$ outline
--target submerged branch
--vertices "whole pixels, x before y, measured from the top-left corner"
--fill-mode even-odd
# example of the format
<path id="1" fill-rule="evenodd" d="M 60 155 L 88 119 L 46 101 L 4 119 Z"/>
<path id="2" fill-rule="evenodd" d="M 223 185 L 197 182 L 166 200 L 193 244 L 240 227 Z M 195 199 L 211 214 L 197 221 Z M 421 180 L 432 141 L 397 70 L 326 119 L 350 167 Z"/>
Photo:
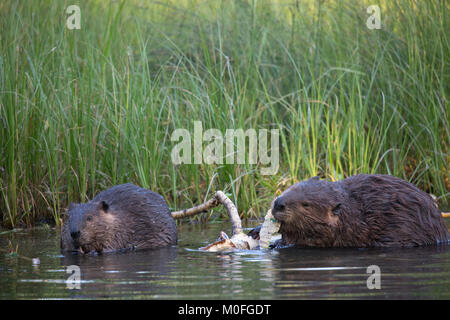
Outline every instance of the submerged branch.
<path id="1" fill-rule="evenodd" d="M 0 252 L 2 252 L 6 253 L 11 256 L 16 257 L 32 262 L 33 265 L 39 265 L 40 263 L 40 259 L 38 258 L 30 258 L 19 254 L 15 251 L 13 250 L 8 250 L 0 248 Z"/>

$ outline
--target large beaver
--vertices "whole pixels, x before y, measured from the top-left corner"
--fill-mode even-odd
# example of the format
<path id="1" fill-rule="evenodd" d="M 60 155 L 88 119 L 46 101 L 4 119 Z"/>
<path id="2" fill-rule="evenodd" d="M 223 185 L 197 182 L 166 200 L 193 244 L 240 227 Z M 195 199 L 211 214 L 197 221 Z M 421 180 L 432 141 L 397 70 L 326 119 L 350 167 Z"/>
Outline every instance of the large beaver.
<path id="1" fill-rule="evenodd" d="M 94 199 L 86 203 L 69 205 L 68 220 L 63 224 L 61 238 L 61 247 L 63 251 L 74 251 L 78 250 L 84 253 L 114 251 L 124 249 L 141 249 L 161 247 L 177 243 L 177 234 L 176 225 L 167 204 L 162 196 L 149 190 L 130 184 L 121 184 L 99 193 Z"/>
<path id="2" fill-rule="evenodd" d="M 441 214 L 430 196 L 413 185 L 401 179 L 387 175 L 362 175 L 357 175 L 335 182 L 326 181 L 313 178 L 294 185 L 289 188 L 272 202 L 272 214 L 280 223 L 280 232 L 282 236 L 282 245 L 290 245 L 312 247 L 379 247 L 402 246 L 415 246 L 440 243 L 449 241 L 449 235 Z"/>

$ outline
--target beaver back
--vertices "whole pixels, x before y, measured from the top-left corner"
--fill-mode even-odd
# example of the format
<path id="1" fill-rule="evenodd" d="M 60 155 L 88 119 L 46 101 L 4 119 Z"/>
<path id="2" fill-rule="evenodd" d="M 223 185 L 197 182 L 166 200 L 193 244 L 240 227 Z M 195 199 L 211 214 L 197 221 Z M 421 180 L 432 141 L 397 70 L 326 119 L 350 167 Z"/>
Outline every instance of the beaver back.
<path id="1" fill-rule="evenodd" d="M 388 175 L 357 175 L 341 181 L 348 194 L 349 199 L 361 215 L 360 216 L 369 229 L 368 242 L 371 246 L 412 246 L 434 244 L 448 241 L 449 235 L 440 211 L 430 195 L 421 190 L 411 183 L 396 177 Z"/>

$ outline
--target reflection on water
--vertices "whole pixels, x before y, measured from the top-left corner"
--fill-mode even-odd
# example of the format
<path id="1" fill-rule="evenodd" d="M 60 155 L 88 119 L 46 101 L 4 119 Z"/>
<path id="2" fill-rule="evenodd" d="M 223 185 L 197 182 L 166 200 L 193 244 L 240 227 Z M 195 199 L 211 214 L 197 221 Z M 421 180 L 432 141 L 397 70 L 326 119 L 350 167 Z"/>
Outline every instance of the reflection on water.
<path id="1" fill-rule="evenodd" d="M 196 249 L 216 239 L 220 230 L 229 231 L 230 223 L 198 226 L 184 226 L 179 229 L 179 246 L 153 250 L 93 256 L 69 255 L 64 256 L 60 254 L 58 233 L 54 230 L 39 229 L 0 234 L 0 248 L 8 248 L 10 244 L 24 257 L 40 257 L 40 266 L 33 266 L 30 261 L 0 252 L 0 299 L 64 299 L 73 298 L 82 299 L 91 298 L 176 299 L 289 299 L 327 298 L 362 299 L 404 298 L 450 299 L 450 246 L 398 249 L 312 249 L 290 248 L 268 251 L 244 251 L 229 253 L 200 252 Z M 369 290 L 367 286 L 367 268 L 371 265 L 378 265 L 381 271 L 381 288 Z M 66 268 L 71 265 L 80 266 L 80 289 L 68 289 Z"/>

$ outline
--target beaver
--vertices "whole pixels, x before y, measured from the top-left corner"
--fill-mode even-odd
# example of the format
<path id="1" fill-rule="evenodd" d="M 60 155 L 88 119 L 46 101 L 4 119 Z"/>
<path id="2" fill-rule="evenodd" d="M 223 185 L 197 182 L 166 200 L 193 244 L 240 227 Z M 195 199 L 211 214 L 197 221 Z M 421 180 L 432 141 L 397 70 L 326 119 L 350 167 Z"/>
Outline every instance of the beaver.
<path id="1" fill-rule="evenodd" d="M 62 226 L 61 241 L 61 251 L 79 251 L 83 253 L 117 251 L 117 250 L 157 248 L 177 244 L 177 234 L 176 225 L 166 202 L 162 196 L 149 190 L 128 183 L 115 186 L 100 193 L 87 203 L 71 204 L 68 211 L 68 218 Z"/>
<path id="2" fill-rule="evenodd" d="M 440 211 L 435 204 L 430 196 L 412 184 L 394 176 L 376 174 L 372 175 L 360 174 L 335 182 L 321 180 L 317 177 L 298 183 L 290 187 L 272 202 L 272 214 L 280 223 L 280 231 L 282 239 L 278 246 L 285 245 L 291 245 L 305 247 L 405 247 L 444 243 L 448 243 L 449 235 Z M 258 230 L 252 230 L 249 234 L 255 237 Z"/>

